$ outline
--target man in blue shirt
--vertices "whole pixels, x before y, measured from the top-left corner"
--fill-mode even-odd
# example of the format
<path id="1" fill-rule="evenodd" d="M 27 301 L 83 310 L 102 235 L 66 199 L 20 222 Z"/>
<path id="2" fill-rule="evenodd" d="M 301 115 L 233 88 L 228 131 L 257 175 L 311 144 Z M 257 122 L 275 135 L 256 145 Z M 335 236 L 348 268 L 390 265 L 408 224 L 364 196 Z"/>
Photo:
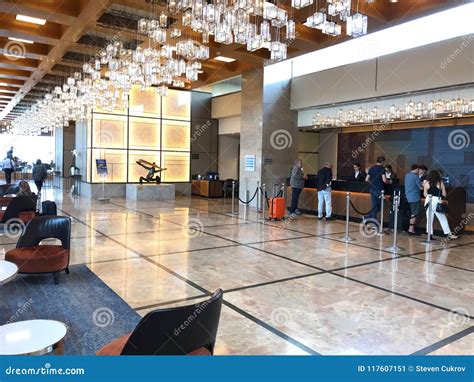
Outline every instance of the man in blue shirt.
<path id="1" fill-rule="evenodd" d="M 367 218 L 377 220 L 377 215 L 380 210 L 380 199 L 381 193 L 384 189 L 384 184 L 389 182 L 388 181 L 385 175 L 385 166 L 384 168 L 385 156 L 378 156 L 376 160 L 377 161 L 376 165 L 375 165 L 370 168 L 366 177 L 366 182 L 370 182 L 370 187 L 369 189 L 371 197 L 371 211 Z"/>
<path id="2" fill-rule="evenodd" d="M 422 170 L 418 164 L 413 164 L 411 167 L 411 171 L 405 175 L 405 192 L 407 200 L 409 204 L 411 214 L 410 221 L 410 226 L 407 234 L 414 236 L 420 235 L 415 232 L 415 227 L 418 215 L 420 215 L 423 209 L 421 202 L 421 194 L 422 184 L 419 177 L 420 173 Z"/>

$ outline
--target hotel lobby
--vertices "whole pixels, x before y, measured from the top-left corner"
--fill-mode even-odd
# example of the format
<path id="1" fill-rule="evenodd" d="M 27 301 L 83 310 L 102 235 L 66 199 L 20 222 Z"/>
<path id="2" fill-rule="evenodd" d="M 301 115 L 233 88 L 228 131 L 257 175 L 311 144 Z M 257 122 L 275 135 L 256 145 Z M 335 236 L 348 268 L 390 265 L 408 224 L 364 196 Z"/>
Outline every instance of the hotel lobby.
<path id="1" fill-rule="evenodd" d="M 1 2 L 0 137 L 0 356 L 23 355 L 286 355 L 358 356 L 369 355 L 474 355 L 474 68 L 473 2 L 467 1 L 223 1 L 67 0 L 63 2 L 14 0 Z"/>

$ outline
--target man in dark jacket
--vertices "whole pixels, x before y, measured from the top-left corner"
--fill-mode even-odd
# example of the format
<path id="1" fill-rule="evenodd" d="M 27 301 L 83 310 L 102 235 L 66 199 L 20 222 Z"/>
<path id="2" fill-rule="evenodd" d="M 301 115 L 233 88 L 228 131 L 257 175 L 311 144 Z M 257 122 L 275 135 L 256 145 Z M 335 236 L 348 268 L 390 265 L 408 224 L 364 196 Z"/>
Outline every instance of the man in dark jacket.
<path id="1" fill-rule="evenodd" d="M 290 214 L 300 214 L 298 209 L 299 197 L 301 192 L 304 187 L 305 177 L 302 167 L 302 160 L 297 160 L 291 172 L 290 179 L 290 185 L 292 188 L 292 193 L 290 210 Z"/>
<path id="2" fill-rule="evenodd" d="M 332 164 L 329 162 L 327 162 L 324 167 L 319 170 L 317 176 L 318 202 L 318 218 L 320 221 L 323 217 L 323 207 L 325 204 L 326 216 L 326 220 L 332 220 L 331 189 L 331 182 L 333 177 L 332 168 Z"/>
<path id="3" fill-rule="evenodd" d="M 45 167 L 42 163 L 40 159 L 39 158 L 33 166 L 32 175 L 32 176 L 36 186 L 38 190 L 38 195 L 40 195 L 44 180 L 47 178 L 47 171 Z"/>

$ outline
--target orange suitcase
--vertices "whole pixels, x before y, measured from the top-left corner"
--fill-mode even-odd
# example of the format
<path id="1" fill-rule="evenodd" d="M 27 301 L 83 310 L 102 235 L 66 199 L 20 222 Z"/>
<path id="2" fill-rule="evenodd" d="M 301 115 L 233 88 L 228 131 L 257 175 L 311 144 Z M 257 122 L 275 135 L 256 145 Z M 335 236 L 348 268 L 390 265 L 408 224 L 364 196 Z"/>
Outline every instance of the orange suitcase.
<path id="1" fill-rule="evenodd" d="M 273 219 L 280 220 L 284 219 L 286 207 L 286 202 L 285 198 L 281 197 L 274 197 L 269 199 L 269 219 Z"/>

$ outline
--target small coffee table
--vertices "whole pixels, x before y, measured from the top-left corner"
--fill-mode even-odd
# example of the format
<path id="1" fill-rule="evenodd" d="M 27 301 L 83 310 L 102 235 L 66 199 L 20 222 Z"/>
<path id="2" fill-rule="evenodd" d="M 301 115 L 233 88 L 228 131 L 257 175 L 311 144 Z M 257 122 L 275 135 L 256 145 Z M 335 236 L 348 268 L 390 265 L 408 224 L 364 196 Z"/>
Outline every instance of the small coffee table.
<path id="1" fill-rule="evenodd" d="M 11 262 L 4 260 L 0 260 L 0 286 L 4 285 L 5 284 L 15 278 L 18 273 L 18 269 L 17 265 Z"/>
<path id="2" fill-rule="evenodd" d="M 56 351 L 61 353 L 62 344 L 68 329 L 64 323 L 53 320 L 26 320 L 0 326 L 0 355 L 41 355 L 50 353 Z"/>

